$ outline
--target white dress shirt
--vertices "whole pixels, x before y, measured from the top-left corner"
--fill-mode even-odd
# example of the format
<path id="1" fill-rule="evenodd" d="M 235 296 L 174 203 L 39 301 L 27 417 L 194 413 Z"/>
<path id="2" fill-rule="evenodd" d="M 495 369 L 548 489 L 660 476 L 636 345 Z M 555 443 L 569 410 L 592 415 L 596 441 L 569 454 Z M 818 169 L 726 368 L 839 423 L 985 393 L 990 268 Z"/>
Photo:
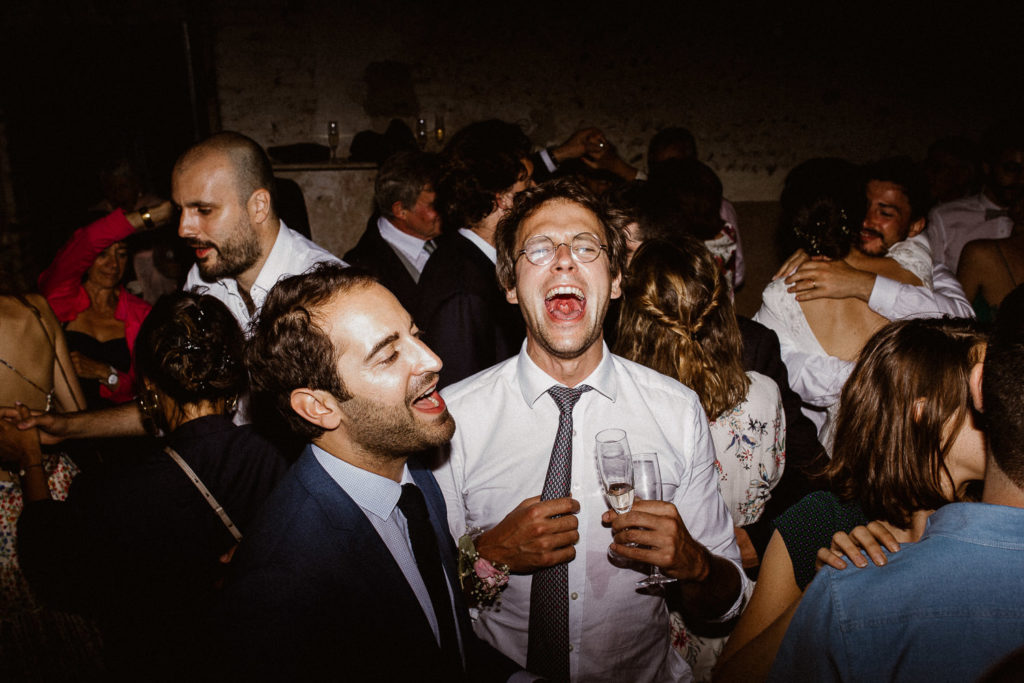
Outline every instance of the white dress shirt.
<path id="1" fill-rule="evenodd" d="M 377 228 L 382 238 L 395 250 L 400 253 L 404 260 L 414 268 L 418 274 L 422 274 L 424 268 L 430 255 L 424 248 L 427 241 L 401 231 L 385 217 L 378 217 Z"/>
<path id="2" fill-rule="evenodd" d="M 583 383 L 594 388 L 583 394 L 573 413 L 571 494 L 580 504 L 577 555 L 568 565 L 570 670 L 573 681 L 679 681 L 693 678 L 686 662 L 671 647 L 668 614 L 663 597 L 638 593 L 634 583 L 645 575 L 636 569 L 615 567 L 607 554 L 612 534 L 599 518 L 609 508 L 601 489 L 595 458 L 595 434 L 604 428 L 625 428 L 632 453 L 657 452 L 665 485 L 691 535 L 715 554 L 741 566 L 731 518 L 718 489 L 714 450 L 705 415 L 694 392 L 674 380 L 603 350 L 602 362 Z M 492 528 L 525 499 L 541 494 L 559 421 L 559 409 L 546 391 L 557 383 L 529 358 L 524 347 L 520 354 L 441 391 L 458 425 L 451 444 L 451 456 L 436 474 L 446 500 L 452 534 L 458 539 L 469 527 Z M 502 595 L 500 609 L 480 609 L 475 625 L 478 635 L 524 667 L 527 653 L 531 575 L 513 575 Z M 739 598 L 721 618 L 727 620 L 739 612 L 743 598 Z M 739 570 L 745 588 L 748 580 Z"/>
<path id="3" fill-rule="evenodd" d="M 933 258 L 936 264 L 944 264 L 954 274 L 958 267 L 960 255 L 965 245 L 972 240 L 1009 237 L 1014 223 L 1007 215 L 986 220 L 986 210 L 1003 210 L 988 198 L 982 192 L 977 195 L 945 203 L 933 208 L 929 214 L 927 232 L 933 247 Z"/>
<path id="4" fill-rule="evenodd" d="M 256 310 L 261 308 L 269 291 L 279 280 L 289 276 L 303 273 L 319 262 L 335 262 L 345 264 L 338 257 L 288 227 L 281 221 L 279 233 L 268 257 L 249 292 Z M 210 282 L 203 279 L 199 273 L 198 265 L 194 265 L 189 272 L 183 290 L 212 295 L 224 303 L 236 318 L 248 337 L 251 317 L 243 297 L 239 294 L 238 283 L 234 278 L 225 278 Z"/>

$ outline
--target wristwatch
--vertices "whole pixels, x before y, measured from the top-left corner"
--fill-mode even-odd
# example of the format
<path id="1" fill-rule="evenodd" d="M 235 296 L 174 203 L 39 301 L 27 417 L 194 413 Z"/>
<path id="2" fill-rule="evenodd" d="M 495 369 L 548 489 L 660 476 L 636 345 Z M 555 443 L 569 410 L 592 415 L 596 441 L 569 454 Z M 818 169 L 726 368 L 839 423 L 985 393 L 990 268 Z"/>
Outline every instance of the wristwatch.
<path id="1" fill-rule="evenodd" d="M 117 384 L 119 380 L 119 375 L 117 369 L 110 365 L 110 373 L 104 381 L 105 385 L 109 388 Z"/>

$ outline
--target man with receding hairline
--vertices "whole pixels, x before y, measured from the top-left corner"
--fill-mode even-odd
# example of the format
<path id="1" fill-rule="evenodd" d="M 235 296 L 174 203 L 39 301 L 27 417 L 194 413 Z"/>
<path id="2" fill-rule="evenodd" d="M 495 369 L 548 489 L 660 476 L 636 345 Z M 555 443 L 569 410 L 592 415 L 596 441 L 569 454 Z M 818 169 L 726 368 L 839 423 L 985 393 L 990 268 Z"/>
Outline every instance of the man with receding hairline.
<path id="1" fill-rule="evenodd" d="M 274 200 L 274 181 L 270 162 L 262 148 L 250 138 L 235 132 L 220 132 L 193 146 L 179 158 L 172 175 L 172 197 L 182 211 L 178 234 L 195 250 L 196 263 L 188 274 L 184 289 L 206 288 L 207 292 L 225 303 L 245 329 L 254 313 L 260 308 L 269 290 L 280 278 L 304 272 L 318 262 L 340 261 L 334 255 L 287 227 L 277 215 Z"/>

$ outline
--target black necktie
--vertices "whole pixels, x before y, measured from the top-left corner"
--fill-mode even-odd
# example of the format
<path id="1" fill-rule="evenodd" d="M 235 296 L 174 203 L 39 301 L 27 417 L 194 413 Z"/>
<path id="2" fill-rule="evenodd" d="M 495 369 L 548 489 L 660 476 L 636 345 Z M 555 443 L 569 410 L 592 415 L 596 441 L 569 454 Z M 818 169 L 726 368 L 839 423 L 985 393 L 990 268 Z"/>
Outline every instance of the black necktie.
<path id="1" fill-rule="evenodd" d="M 527 670 L 553 681 L 569 681 L 568 562 L 536 571 L 532 579 L 528 637 Z M 573 409 L 583 393 L 593 388 L 585 384 L 572 389 L 556 385 L 548 390 L 560 411 L 558 427 L 540 500 L 549 500 L 570 495 L 572 455 Z"/>
<path id="2" fill-rule="evenodd" d="M 419 572 L 428 591 L 438 625 L 442 655 L 454 672 L 461 676 L 462 670 L 460 650 L 457 640 L 452 604 L 446 584 L 436 537 L 422 493 L 415 484 L 403 484 L 398 506 L 406 519 L 413 550 Z"/>

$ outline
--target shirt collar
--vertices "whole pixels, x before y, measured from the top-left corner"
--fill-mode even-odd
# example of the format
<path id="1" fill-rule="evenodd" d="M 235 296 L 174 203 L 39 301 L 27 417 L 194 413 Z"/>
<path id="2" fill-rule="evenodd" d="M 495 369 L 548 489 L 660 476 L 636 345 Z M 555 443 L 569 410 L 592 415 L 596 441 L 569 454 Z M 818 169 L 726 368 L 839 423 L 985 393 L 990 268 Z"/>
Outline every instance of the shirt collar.
<path id="1" fill-rule="evenodd" d="M 294 246 L 295 238 L 298 234 L 288 228 L 284 221 L 280 219 L 280 227 L 274 244 L 254 283 L 250 293 L 258 309 L 262 306 L 262 301 L 280 278 L 281 273 L 289 272 L 288 264 L 290 258 L 295 251 Z M 260 299 L 258 302 L 256 290 L 260 290 Z"/>
<path id="2" fill-rule="evenodd" d="M 403 484 L 414 483 L 407 465 L 403 466 L 402 481 L 398 482 L 360 468 L 330 454 L 312 443 L 312 451 L 317 460 L 335 482 L 363 509 L 382 519 L 389 519 L 400 498 Z"/>
<path id="3" fill-rule="evenodd" d="M 426 240 L 408 234 L 400 230 L 386 218 L 382 216 L 378 218 L 377 226 L 382 238 L 390 244 L 397 248 L 407 257 L 413 261 L 417 260 L 422 254 Z"/>
<path id="4" fill-rule="evenodd" d="M 460 228 L 458 232 L 474 244 L 496 265 L 497 256 L 495 247 L 491 245 L 485 240 L 473 231 L 467 228 Z"/>
<path id="5" fill-rule="evenodd" d="M 529 356 L 526 350 L 525 340 L 517 360 L 516 376 L 524 399 L 528 405 L 532 407 L 540 397 L 546 393 L 550 387 L 560 384 L 537 365 Z M 589 385 L 594 390 L 614 403 L 617 395 L 617 382 L 615 376 L 612 355 L 606 345 L 602 340 L 602 360 L 592 373 L 579 384 Z"/>

